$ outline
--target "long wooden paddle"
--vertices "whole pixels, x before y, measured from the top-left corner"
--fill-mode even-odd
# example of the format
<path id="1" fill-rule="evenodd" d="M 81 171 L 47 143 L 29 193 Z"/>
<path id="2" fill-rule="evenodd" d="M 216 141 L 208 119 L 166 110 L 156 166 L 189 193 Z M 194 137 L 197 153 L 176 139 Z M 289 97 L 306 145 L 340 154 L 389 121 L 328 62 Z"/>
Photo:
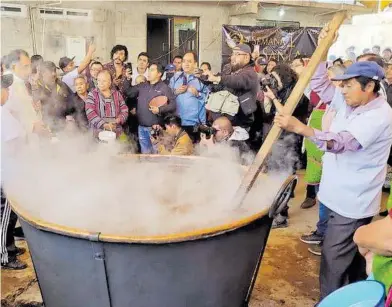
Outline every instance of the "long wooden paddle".
<path id="1" fill-rule="evenodd" d="M 336 34 L 339 28 L 346 18 L 348 13 L 345 11 L 341 11 L 335 14 L 329 25 L 328 35 L 322 40 L 316 49 L 304 71 L 301 75 L 291 94 L 284 105 L 283 112 L 286 114 L 293 114 L 296 107 L 312 77 L 319 63 L 325 56 L 333 43 Z M 243 201 L 247 194 L 254 184 L 265 163 L 267 157 L 271 152 L 273 144 L 279 137 L 282 131 L 275 123 L 272 127 L 259 151 L 244 177 L 238 190 L 233 200 L 233 205 L 238 208 L 242 206 Z"/>

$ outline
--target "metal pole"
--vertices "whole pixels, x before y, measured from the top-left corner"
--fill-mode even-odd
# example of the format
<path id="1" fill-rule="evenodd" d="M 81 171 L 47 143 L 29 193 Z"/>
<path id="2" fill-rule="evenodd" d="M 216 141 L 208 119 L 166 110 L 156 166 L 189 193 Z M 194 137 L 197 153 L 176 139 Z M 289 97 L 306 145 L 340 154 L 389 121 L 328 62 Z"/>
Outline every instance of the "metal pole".
<path id="1" fill-rule="evenodd" d="M 29 15 L 30 26 L 32 42 L 33 54 L 37 54 L 36 38 L 35 27 L 35 23 L 34 19 L 33 10 L 31 9 L 36 8 L 29 5 L 28 7 Z"/>

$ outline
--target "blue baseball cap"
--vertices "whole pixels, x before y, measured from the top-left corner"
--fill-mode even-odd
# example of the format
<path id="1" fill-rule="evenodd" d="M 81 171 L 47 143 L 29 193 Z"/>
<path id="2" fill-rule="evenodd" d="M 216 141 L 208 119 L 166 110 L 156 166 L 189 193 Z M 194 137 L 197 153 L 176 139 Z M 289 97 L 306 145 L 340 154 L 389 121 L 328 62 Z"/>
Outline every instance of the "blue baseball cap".
<path id="1" fill-rule="evenodd" d="M 337 76 L 334 78 L 330 80 L 335 81 L 339 81 L 346 80 L 362 76 L 365 77 L 372 78 L 370 79 L 381 81 L 385 76 L 383 68 L 378 65 L 377 63 L 370 61 L 363 61 L 361 62 L 357 62 L 348 67 L 346 71 L 343 75 Z"/>
<path id="2" fill-rule="evenodd" d="M 173 64 L 169 64 L 165 67 L 165 71 L 172 71 L 176 69 L 176 68 Z"/>

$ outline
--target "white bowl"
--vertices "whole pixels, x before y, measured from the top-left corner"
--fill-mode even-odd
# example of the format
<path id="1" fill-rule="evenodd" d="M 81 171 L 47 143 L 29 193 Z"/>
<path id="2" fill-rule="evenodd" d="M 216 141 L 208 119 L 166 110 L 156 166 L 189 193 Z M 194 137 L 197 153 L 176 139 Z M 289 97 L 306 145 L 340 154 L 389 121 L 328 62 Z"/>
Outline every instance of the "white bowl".
<path id="1" fill-rule="evenodd" d="M 115 141 L 116 139 L 116 133 L 111 131 L 101 131 L 98 135 L 99 140 L 104 142 L 111 143 Z"/>

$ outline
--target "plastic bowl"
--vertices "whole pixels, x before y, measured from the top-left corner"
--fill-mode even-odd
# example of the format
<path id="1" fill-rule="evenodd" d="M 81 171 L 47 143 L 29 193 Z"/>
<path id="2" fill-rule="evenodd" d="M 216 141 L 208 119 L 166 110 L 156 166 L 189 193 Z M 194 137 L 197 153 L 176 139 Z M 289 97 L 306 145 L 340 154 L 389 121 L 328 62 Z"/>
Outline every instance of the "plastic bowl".
<path id="1" fill-rule="evenodd" d="M 367 280 L 350 284 L 343 287 L 333 292 L 321 301 L 318 307 L 384 307 L 385 301 L 385 289 L 383 284 L 377 281 L 371 280 Z"/>
<path id="2" fill-rule="evenodd" d="M 99 140 L 105 142 L 110 143 L 115 141 L 116 139 L 116 133 L 111 131 L 101 131 L 98 135 Z"/>

